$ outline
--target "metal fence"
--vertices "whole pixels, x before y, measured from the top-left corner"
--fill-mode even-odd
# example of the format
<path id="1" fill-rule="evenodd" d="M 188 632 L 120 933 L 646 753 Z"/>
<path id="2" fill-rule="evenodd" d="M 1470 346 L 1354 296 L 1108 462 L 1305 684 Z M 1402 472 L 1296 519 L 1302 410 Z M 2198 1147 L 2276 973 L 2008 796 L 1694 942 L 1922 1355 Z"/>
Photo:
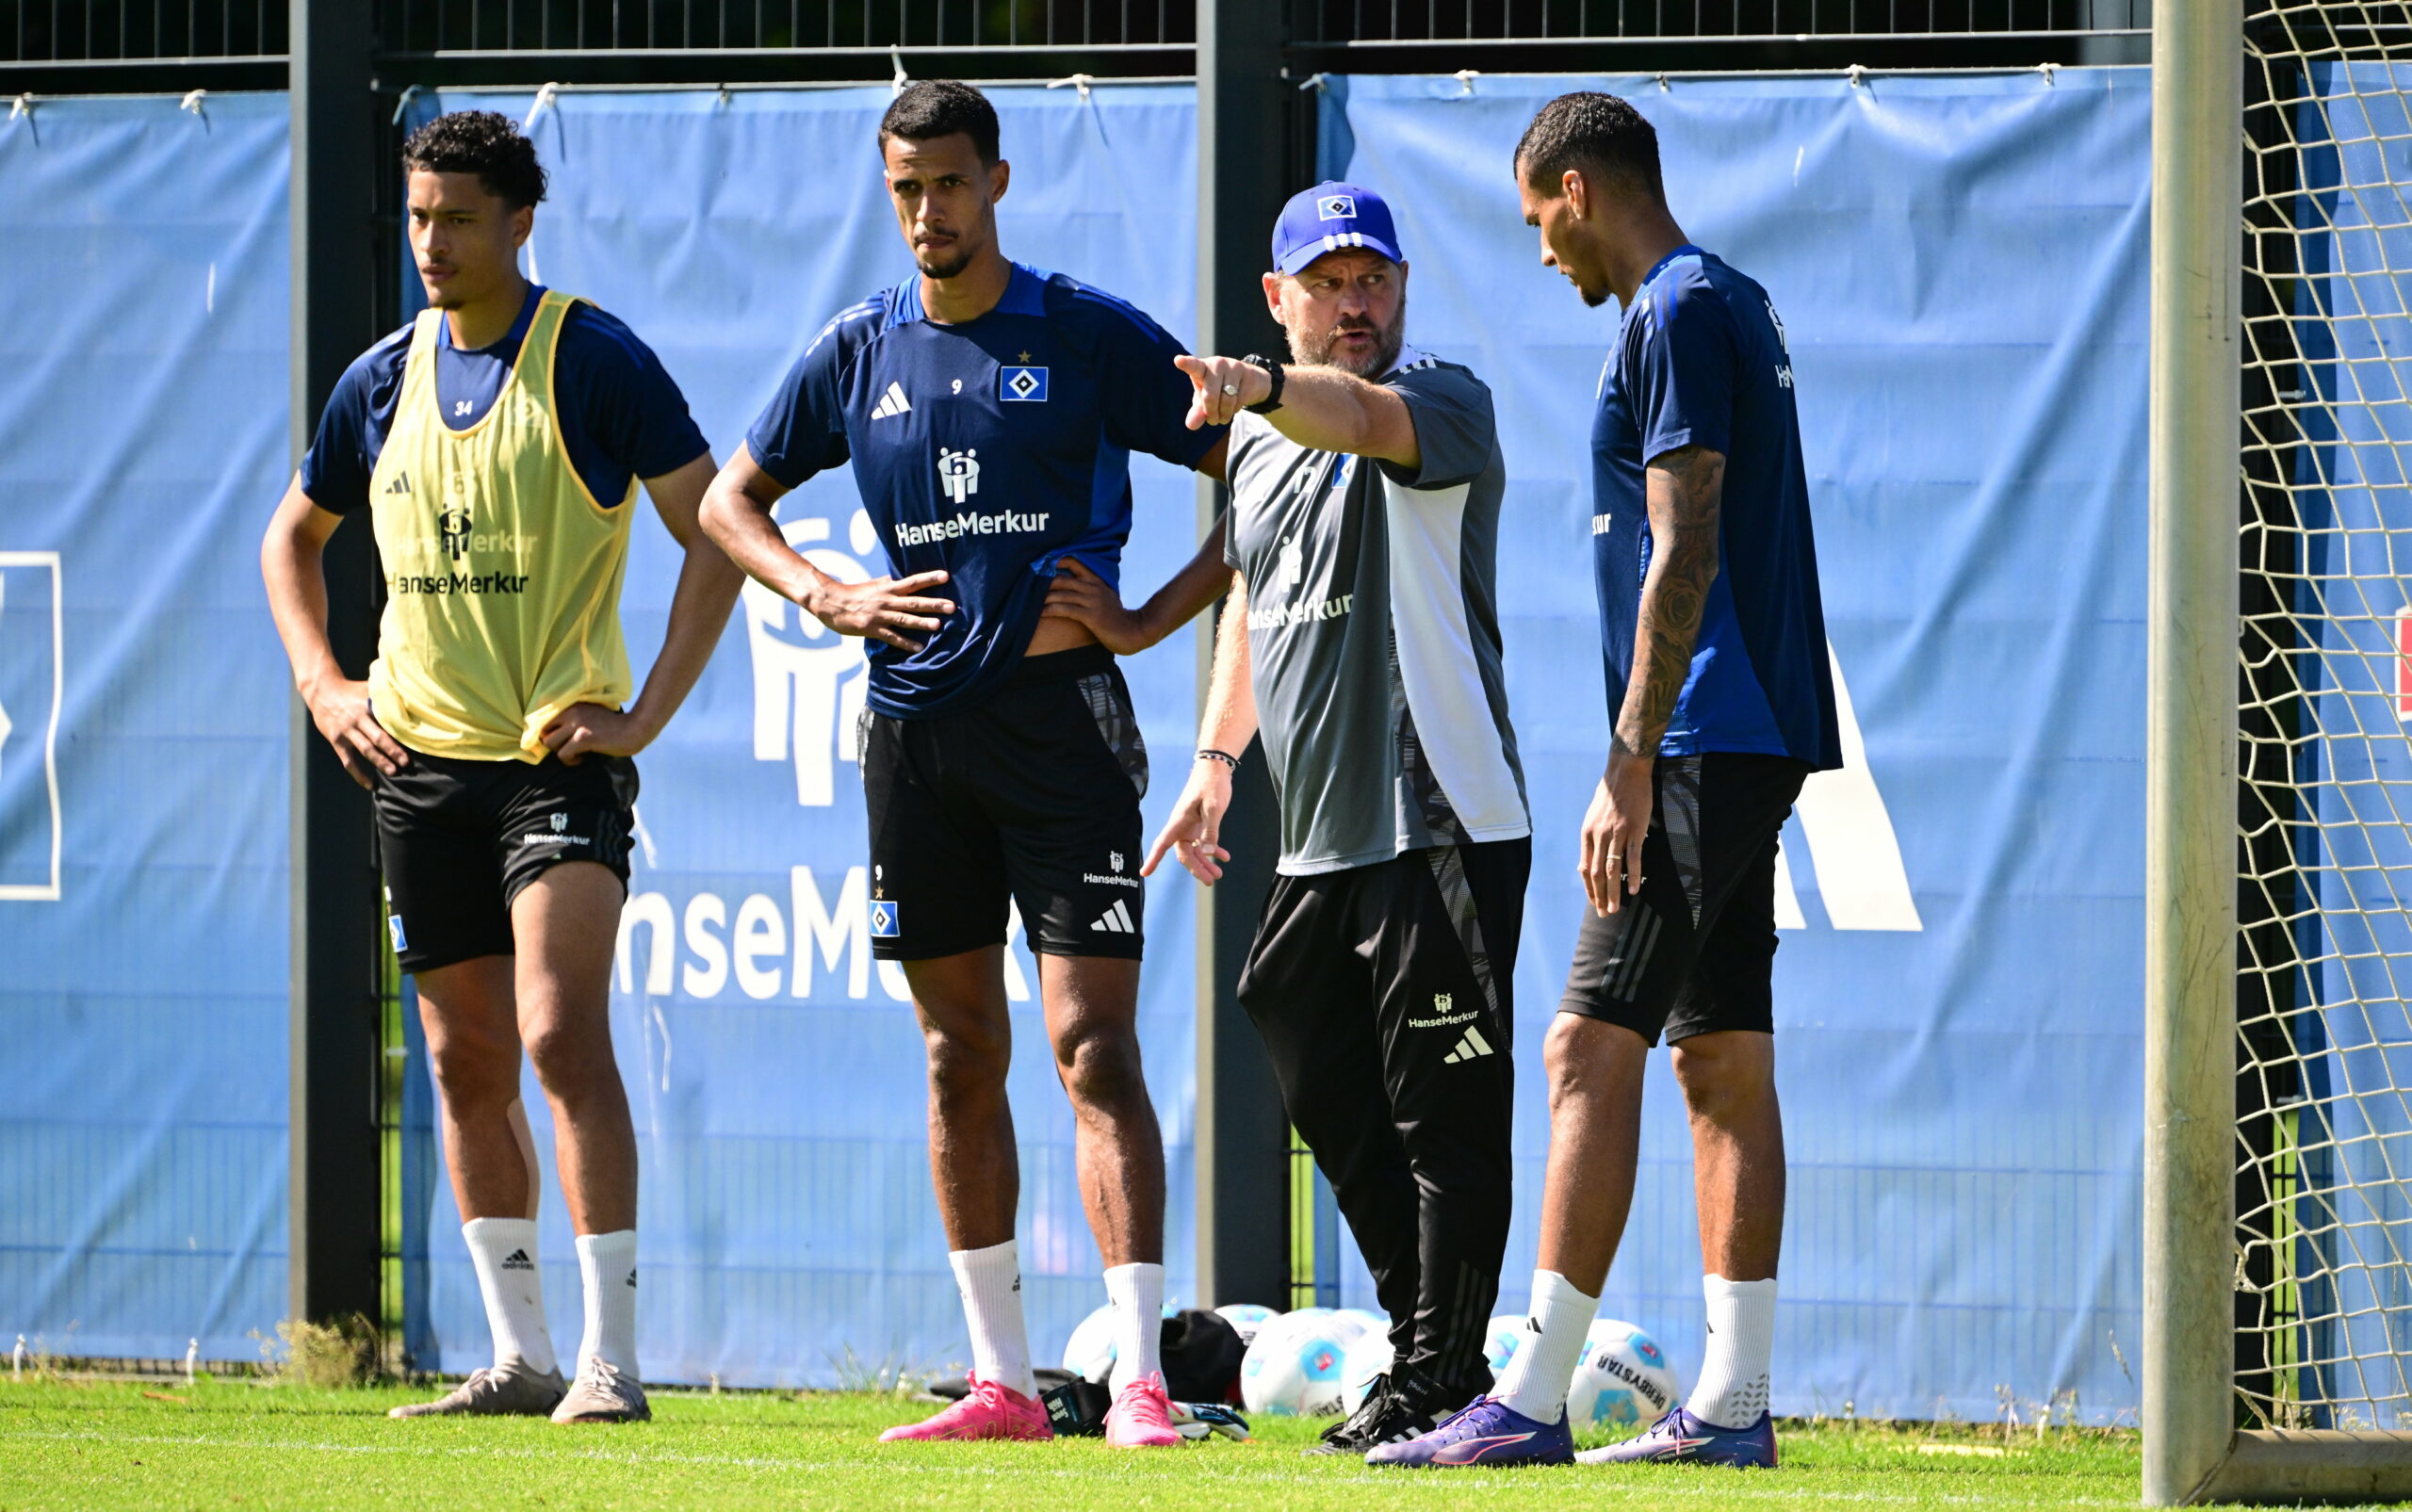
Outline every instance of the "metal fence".
<path id="1" fill-rule="evenodd" d="M 282 60 L 287 47 L 290 0 L 0 0 L 0 62 L 60 62 L 97 63 L 194 59 L 236 61 Z"/>
<path id="2" fill-rule="evenodd" d="M 1198 0 L 365 0 L 373 6 L 380 57 L 395 60 L 492 58 L 531 54 L 622 57 L 1068 49 L 1086 53 L 1185 51 L 1196 45 Z M 2151 0 L 1290 0 L 1288 36 L 1294 45 L 1318 49 L 1423 43 L 1659 42 L 1788 45 L 1815 42 L 2044 41 L 2148 35 Z M 288 45 L 290 0 L 0 0 L 0 64 L 280 60 Z"/>
<path id="3" fill-rule="evenodd" d="M 463 53 L 753 53 L 770 51 L 982 51 L 998 48 L 1187 49 L 1196 41 L 1196 0 L 379 0 L 380 44 L 388 57 L 425 58 Z"/>
<path id="4" fill-rule="evenodd" d="M 1293 34 L 1300 42 L 1331 44 L 1451 41 L 1494 43 L 1606 40 L 1784 44 L 1809 41 L 2026 39 L 2149 34 L 2150 0 L 1295 0 Z"/>

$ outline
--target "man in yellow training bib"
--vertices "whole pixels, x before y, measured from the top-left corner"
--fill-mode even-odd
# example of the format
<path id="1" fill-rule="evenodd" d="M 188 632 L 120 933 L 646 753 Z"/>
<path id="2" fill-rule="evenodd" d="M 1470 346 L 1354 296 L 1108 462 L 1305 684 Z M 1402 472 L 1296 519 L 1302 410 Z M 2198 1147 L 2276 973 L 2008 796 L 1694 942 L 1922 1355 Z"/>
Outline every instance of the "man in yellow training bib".
<path id="1" fill-rule="evenodd" d="M 716 467 L 681 394 L 650 350 L 623 325 L 584 301 L 529 284 L 516 265 L 546 182 L 533 146 L 505 116 L 474 110 L 438 117 L 404 144 L 410 244 L 431 309 L 357 359 L 339 382 L 263 544 L 263 573 L 281 636 L 318 728 L 374 799 L 395 951 L 416 984 L 440 1099 L 449 1171 L 494 1340 L 495 1363 L 440 1399 L 393 1415 L 548 1414 L 558 1423 L 648 1420 L 634 1348 L 637 1149 L 608 1028 L 609 978 L 627 881 L 637 777 L 633 762 L 688 694 L 719 639 L 742 577 L 697 527 L 697 508 Z M 585 1335 L 566 1388 L 545 1324 L 536 1245 L 538 1168 L 518 1091 L 523 1044 L 549 1103 L 585 1293 Z M 378 656 L 366 684 L 346 679 L 328 647 L 322 549 L 345 514 L 367 506 L 387 578 Z M 617 607 L 640 479 L 685 555 L 660 654 L 634 700 Z"/>

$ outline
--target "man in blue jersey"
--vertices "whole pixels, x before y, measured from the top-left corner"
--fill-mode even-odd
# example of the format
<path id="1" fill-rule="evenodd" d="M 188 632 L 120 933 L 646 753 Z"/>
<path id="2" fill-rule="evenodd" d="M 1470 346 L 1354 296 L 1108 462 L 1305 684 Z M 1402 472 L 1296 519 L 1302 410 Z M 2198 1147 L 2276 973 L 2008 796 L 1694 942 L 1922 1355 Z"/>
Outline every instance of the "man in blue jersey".
<path id="1" fill-rule="evenodd" d="M 742 579 L 695 525 L 714 462 L 676 384 L 629 328 L 586 302 L 529 284 L 517 263 L 546 180 L 533 145 L 506 116 L 473 110 L 439 116 L 404 143 L 409 242 L 430 309 L 354 361 L 338 381 L 262 546 L 263 573 L 278 627 L 315 724 L 373 797 L 392 945 L 413 978 L 440 1098 L 446 1158 L 494 1342 L 494 1363 L 435 1401 L 394 1408 L 393 1416 L 549 1414 L 559 1423 L 645 1420 L 635 1346 L 638 1146 L 609 1031 L 610 970 L 628 874 L 638 752 L 660 732 L 709 660 Z M 520 1098 L 522 1046 L 546 1096 L 584 1289 L 586 1331 L 566 1384 L 546 1325 L 537 1239 L 539 1170 Z M 368 681 L 349 681 L 328 647 L 322 548 L 349 514 L 368 520 L 385 567 L 388 599 Z M 685 554 L 662 645 L 641 689 L 632 686 L 616 610 L 640 480 Z"/>
<path id="2" fill-rule="evenodd" d="M 1682 1461 L 1750 1468 L 1776 1464 L 1768 1387 L 1785 1179 L 1772 1044 L 1773 885 L 1779 832 L 1807 774 L 1841 764 L 1789 358 L 1781 323 L 1764 288 L 1689 241 L 1666 206 L 1654 127 L 1627 102 L 1603 93 L 1573 93 L 1545 105 L 1522 138 L 1513 161 L 1527 221 L 1540 227 L 1542 253 L 1593 307 L 1616 295 L 1623 318 L 1601 381 L 1592 440 L 1595 504 L 1591 534 L 1613 731 L 1608 759 L 1581 831 L 1580 876 L 1590 904 L 1546 1051 L 1553 1133 L 1528 1330 L 1492 1393 L 1417 1441 L 1373 1451 L 1370 1461 L 1421 1465 L 1556 1463 L 1571 1459 L 1566 1391 L 1631 1205 L 1645 1056 L 1663 1033 L 1690 1114 L 1708 1327 L 1706 1354 L 1695 1390 L 1638 1438 L 1578 1456 L 1587 1462 Z"/>
<path id="3" fill-rule="evenodd" d="M 899 92 L 878 131 L 887 186 L 918 274 L 839 315 L 813 338 L 709 494 L 704 524 L 750 575 L 839 631 L 874 640 L 860 755 L 871 832 L 873 951 L 903 964 L 928 1048 L 932 1169 L 973 1347 L 972 1390 L 929 1422 L 889 1429 L 886 1439 L 1051 1438 L 1035 1391 L 1019 1292 L 1017 1159 L 1005 1087 L 1010 1034 L 1002 958 L 1016 904 L 1036 955 L 1050 1040 L 1075 1113 L 1076 1161 L 1116 1322 L 1108 1441 L 1129 1447 L 1175 1445 L 1159 1363 L 1164 1186 L 1161 1133 L 1143 1081 L 1134 1021 L 1145 897 L 1137 873 L 1147 759 L 1114 653 L 1149 645 L 1214 600 L 1228 580 L 1219 536 L 1134 616 L 1094 612 L 1114 591 L 1131 514 L 1128 455 L 1137 449 L 1220 477 L 1224 431 L 1186 429 L 1191 385 L 1172 362 L 1183 349 L 1142 314 L 1106 293 L 1007 260 L 999 248 L 994 207 L 1010 183 L 993 107 L 969 85 L 924 81 Z M 851 585 L 831 579 L 789 547 L 770 512 L 776 499 L 818 472 L 848 462 L 896 576 Z M 1067 593 L 1107 639 L 1049 596 Z"/>

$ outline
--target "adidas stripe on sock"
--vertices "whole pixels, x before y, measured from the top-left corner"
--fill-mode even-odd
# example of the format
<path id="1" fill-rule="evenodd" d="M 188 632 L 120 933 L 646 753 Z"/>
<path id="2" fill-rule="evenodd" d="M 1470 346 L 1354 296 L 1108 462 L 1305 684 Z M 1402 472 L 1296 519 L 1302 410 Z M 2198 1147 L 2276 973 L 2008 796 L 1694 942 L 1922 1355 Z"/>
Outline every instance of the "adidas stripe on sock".
<path id="1" fill-rule="evenodd" d="M 974 1373 L 1025 1396 L 1036 1395 L 1021 1299 L 1017 1241 L 1012 1240 L 978 1250 L 951 1252 L 950 1259 L 961 1293 L 971 1341 Z"/>
<path id="2" fill-rule="evenodd" d="M 575 1242 L 580 1266 L 584 1297 L 584 1332 L 578 1358 L 581 1370 L 591 1358 L 600 1358 L 633 1379 L 639 1376 L 634 1342 L 636 1300 L 636 1232 L 631 1229 L 601 1234 L 578 1236 Z"/>
<path id="3" fill-rule="evenodd" d="M 1525 1330 L 1491 1394 L 1494 1398 L 1524 1416 L 1544 1423 L 1555 1423 L 1564 1409 L 1572 1377 L 1598 1307 L 1598 1297 L 1582 1293 L 1558 1272 L 1536 1270 Z"/>
<path id="4" fill-rule="evenodd" d="M 1739 1283 L 1713 1274 L 1703 1277 L 1708 1326 L 1701 1374 L 1685 1406 L 1693 1416 L 1718 1427 L 1746 1430 L 1768 1410 L 1770 1364 L 1777 1282 L 1773 1278 Z"/>
<path id="5" fill-rule="evenodd" d="M 523 1364 L 539 1374 L 557 1369 L 556 1354 L 546 1323 L 537 1249 L 537 1226 L 531 1219 L 477 1218 L 462 1227 L 492 1332 L 495 1365 Z"/>
<path id="6" fill-rule="evenodd" d="M 1139 1262 L 1108 1268 L 1102 1273 L 1114 1318 L 1116 1357 L 1109 1379 L 1110 1390 L 1116 1393 L 1134 1380 L 1159 1372 L 1165 1269 L 1162 1264 Z"/>

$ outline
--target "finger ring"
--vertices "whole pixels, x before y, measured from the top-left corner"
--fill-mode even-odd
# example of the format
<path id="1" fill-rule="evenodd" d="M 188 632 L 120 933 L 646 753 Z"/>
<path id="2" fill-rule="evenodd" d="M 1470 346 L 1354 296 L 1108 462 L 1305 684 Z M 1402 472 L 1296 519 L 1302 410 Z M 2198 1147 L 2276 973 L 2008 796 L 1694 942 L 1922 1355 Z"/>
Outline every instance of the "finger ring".
<path id="1" fill-rule="evenodd" d="M 1231 382 L 1226 382 L 1222 387 L 1222 393 L 1226 396 L 1236 396 L 1241 392 L 1238 384 Z"/>

